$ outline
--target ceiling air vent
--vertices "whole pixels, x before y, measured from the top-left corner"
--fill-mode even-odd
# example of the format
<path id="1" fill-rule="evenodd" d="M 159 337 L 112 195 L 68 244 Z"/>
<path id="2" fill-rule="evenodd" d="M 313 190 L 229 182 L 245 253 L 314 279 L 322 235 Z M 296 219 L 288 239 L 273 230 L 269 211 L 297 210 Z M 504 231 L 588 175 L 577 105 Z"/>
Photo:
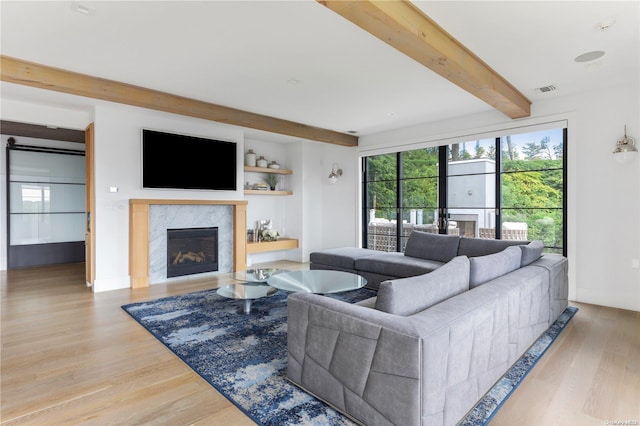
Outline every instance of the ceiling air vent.
<path id="1" fill-rule="evenodd" d="M 544 93 L 554 91 L 559 89 L 554 85 L 547 85 L 549 86 L 538 87 L 540 88 L 535 88 L 534 91 L 538 93 Z"/>

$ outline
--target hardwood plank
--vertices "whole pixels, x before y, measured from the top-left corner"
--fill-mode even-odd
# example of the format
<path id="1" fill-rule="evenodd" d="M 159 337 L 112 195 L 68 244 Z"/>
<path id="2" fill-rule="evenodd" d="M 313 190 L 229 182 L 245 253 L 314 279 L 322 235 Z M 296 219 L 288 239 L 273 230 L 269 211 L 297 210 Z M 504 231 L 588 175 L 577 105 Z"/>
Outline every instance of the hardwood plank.
<path id="1" fill-rule="evenodd" d="M 348 134 L 236 109 L 115 81 L 38 64 L 10 57 L 1 54 L 0 79 L 7 82 L 97 99 L 204 119 L 233 125 L 345 146 L 358 146 L 358 137 Z"/>
<path id="2" fill-rule="evenodd" d="M 640 348 L 640 313 L 579 303 L 571 303 L 581 308 L 562 333 L 492 420 L 491 425 L 601 425 L 606 421 L 640 419 L 640 385 L 640 359 L 632 348 Z M 628 336 L 629 351 L 626 356 L 619 354 L 618 335 Z M 607 348 L 607 341 L 613 342 L 614 351 Z"/>
<path id="3" fill-rule="evenodd" d="M 204 279 L 192 279 L 138 289 L 122 290 L 94 294 L 84 284 L 84 263 L 0 272 L 2 299 L 1 309 L 2 353 L 0 417 L 3 425 L 77 424 L 82 423 L 105 424 L 254 424 L 244 414 L 185 364 L 120 308 L 122 304 L 212 288 L 234 282 L 230 273 Z M 305 266 L 294 262 L 278 262 L 279 267 L 293 269 Z"/>
<path id="4" fill-rule="evenodd" d="M 317 1 L 378 38 L 505 114 L 511 118 L 529 117 L 531 102 L 511 84 L 409 1 L 326 0 Z"/>

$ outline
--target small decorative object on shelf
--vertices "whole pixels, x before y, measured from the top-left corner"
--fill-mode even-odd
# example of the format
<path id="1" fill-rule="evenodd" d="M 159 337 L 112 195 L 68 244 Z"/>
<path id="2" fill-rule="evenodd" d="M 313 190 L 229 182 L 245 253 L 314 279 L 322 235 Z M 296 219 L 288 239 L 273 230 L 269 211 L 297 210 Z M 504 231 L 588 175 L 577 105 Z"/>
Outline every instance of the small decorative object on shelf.
<path id="1" fill-rule="evenodd" d="M 256 227 L 254 231 L 254 241 L 260 242 L 261 241 L 275 241 L 278 239 L 279 235 L 278 231 L 272 229 L 272 223 L 270 219 L 260 220 L 256 222 Z"/>
<path id="2" fill-rule="evenodd" d="M 273 160 L 268 166 L 268 168 L 276 169 L 280 169 L 280 165 L 277 161 Z"/>
<path id="3" fill-rule="evenodd" d="M 271 190 L 275 190 L 277 185 L 279 181 L 279 176 L 276 174 L 266 174 L 268 175 L 264 178 L 264 180 L 269 186 Z"/>
<path id="4" fill-rule="evenodd" d="M 255 167 L 256 165 L 256 155 L 252 149 L 249 149 L 247 153 L 245 155 L 245 165 Z"/>
<path id="5" fill-rule="evenodd" d="M 262 156 L 261 156 L 257 159 L 257 163 L 256 161 L 258 167 L 266 168 L 268 164 L 268 161 Z"/>
<path id="6" fill-rule="evenodd" d="M 265 183 L 255 183 L 254 185 L 253 183 L 252 189 L 255 190 L 265 191 L 269 190 L 269 186 Z"/>
<path id="7" fill-rule="evenodd" d="M 262 232 L 262 240 L 265 241 L 274 241 L 278 240 L 279 236 L 279 232 L 275 230 L 271 229 L 264 229 Z"/>

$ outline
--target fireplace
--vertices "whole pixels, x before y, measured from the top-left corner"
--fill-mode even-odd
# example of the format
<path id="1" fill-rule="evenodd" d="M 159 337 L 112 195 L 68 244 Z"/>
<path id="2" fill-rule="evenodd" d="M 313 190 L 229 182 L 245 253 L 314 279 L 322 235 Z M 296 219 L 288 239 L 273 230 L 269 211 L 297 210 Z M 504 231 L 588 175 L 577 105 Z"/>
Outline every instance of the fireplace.
<path id="1" fill-rule="evenodd" d="M 167 278 L 175 277 L 206 272 L 218 271 L 218 227 L 209 227 L 207 228 L 199 228 L 167 229 Z"/>

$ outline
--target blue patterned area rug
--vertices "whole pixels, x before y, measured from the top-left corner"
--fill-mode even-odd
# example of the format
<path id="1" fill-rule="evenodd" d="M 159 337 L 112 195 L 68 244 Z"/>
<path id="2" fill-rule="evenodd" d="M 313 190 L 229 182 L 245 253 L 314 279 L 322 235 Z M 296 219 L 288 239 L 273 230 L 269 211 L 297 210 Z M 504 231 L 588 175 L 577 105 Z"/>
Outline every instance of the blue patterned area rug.
<path id="1" fill-rule="evenodd" d="M 353 425 L 352 421 L 300 389 L 285 379 L 287 334 L 286 311 L 287 292 L 279 291 L 272 297 L 254 300 L 251 315 L 237 313 L 243 302 L 220 297 L 214 289 L 140 303 L 124 305 L 123 309 L 186 363 L 190 367 L 258 424 L 267 426 L 286 425 Z M 476 406 L 461 423 L 465 425 L 484 425 L 488 422 L 554 340 L 578 309 L 569 307 L 554 324 Z M 376 293 L 367 288 L 329 296 L 352 303 L 374 296 Z"/>

